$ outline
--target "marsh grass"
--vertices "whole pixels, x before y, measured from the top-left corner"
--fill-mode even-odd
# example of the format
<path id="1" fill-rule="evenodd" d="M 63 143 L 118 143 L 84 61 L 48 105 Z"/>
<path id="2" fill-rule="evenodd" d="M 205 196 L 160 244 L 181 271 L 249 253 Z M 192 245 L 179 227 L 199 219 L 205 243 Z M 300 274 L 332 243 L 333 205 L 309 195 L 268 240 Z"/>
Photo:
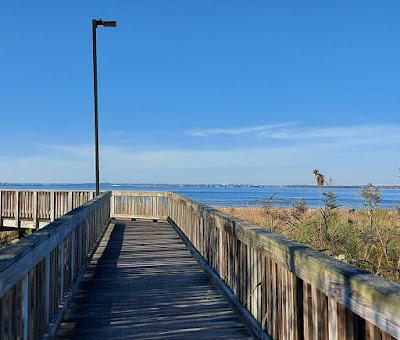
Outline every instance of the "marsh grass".
<path id="1" fill-rule="evenodd" d="M 323 205 L 318 209 L 308 209 L 306 202 L 302 200 L 295 201 L 290 209 L 273 208 L 269 206 L 262 207 L 243 207 L 217 208 L 220 210 L 241 219 L 263 227 L 280 234 L 289 239 L 299 242 L 363 269 L 400 284 L 400 209 L 381 209 L 374 205 L 374 193 L 372 189 L 372 201 L 366 200 L 366 204 L 359 210 L 339 208 L 334 204 L 336 197 L 326 197 Z"/>
<path id="2" fill-rule="evenodd" d="M 0 232 L 0 250 L 5 248 L 13 243 L 17 240 L 18 240 L 18 231 L 8 231 L 4 232 Z"/>

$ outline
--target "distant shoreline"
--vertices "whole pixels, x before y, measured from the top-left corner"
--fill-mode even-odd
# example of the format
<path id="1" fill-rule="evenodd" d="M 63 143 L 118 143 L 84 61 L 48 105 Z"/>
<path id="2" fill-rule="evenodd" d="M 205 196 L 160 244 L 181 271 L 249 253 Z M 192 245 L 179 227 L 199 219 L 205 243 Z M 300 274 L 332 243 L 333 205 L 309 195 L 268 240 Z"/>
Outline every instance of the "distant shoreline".
<path id="1" fill-rule="evenodd" d="M 315 185 L 296 185 L 298 184 L 290 185 L 273 185 L 259 184 L 261 185 L 253 184 L 167 184 L 163 183 L 159 184 L 151 183 L 114 183 L 106 182 L 104 183 L 100 183 L 100 185 L 105 185 L 117 187 L 120 186 L 143 187 L 143 186 L 152 187 L 202 187 L 206 188 L 215 187 L 226 187 L 249 188 L 316 188 L 318 187 Z M 9 186 L 44 186 L 48 187 L 55 186 L 79 186 L 83 187 L 88 186 L 94 186 L 94 183 L 12 183 L 0 182 L 0 186 L 6 187 Z M 359 189 L 364 187 L 366 185 L 335 185 L 323 187 L 326 188 L 336 188 L 345 189 L 350 188 Z M 376 187 L 384 189 L 400 189 L 400 185 L 376 185 Z"/>

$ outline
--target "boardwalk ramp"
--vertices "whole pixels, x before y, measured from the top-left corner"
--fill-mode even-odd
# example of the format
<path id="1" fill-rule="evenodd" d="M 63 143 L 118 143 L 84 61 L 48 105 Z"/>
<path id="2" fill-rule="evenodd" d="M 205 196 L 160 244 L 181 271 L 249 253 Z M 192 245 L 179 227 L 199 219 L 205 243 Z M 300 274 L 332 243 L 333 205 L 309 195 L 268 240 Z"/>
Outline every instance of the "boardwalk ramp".
<path id="1" fill-rule="evenodd" d="M 238 339 L 252 338 L 208 277 L 204 273 L 185 246 L 182 241 L 169 224 L 165 222 L 131 221 L 115 220 L 110 224 L 72 301 L 57 334 L 55 339 L 98 339 L 102 338 L 123 339 L 129 338 L 142 339 L 176 339 L 199 338 L 210 339 L 215 338 Z"/>

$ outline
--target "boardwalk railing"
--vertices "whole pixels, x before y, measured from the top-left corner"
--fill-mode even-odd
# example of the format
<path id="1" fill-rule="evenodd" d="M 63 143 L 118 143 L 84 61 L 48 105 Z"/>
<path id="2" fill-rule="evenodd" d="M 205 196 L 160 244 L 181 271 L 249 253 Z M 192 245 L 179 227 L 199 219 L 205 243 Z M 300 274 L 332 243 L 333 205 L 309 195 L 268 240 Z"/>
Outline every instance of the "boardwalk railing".
<path id="1" fill-rule="evenodd" d="M 168 206 L 169 198 L 167 193 L 163 192 L 119 192 L 113 191 L 111 199 L 111 217 L 116 218 L 128 218 L 132 219 L 139 218 L 143 218 L 157 220 L 159 219 L 166 220 L 168 215 Z"/>
<path id="2" fill-rule="evenodd" d="M 192 244 L 256 320 L 262 329 L 274 339 L 382 339 L 400 338 L 400 286 L 361 270 L 295 242 L 289 241 L 281 236 L 222 213 L 212 208 L 172 192 L 169 196 L 169 210 L 170 222 L 176 224 L 190 240 Z M 252 333 L 259 337 L 264 335 L 255 328 Z"/>
<path id="3" fill-rule="evenodd" d="M 59 217 L 89 201 L 94 197 L 94 191 L 57 191 L 5 190 L 0 190 L 0 228 L 4 227 L 21 228 L 30 228 L 37 229 L 44 226 Z"/>
<path id="4" fill-rule="evenodd" d="M 53 330 L 52 326 L 56 325 L 61 319 L 64 309 L 86 268 L 89 260 L 103 232 L 108 224 L 110 216 L 110 192 L 107 192 L 52 222 L 45 227 L 0 252 L 0 339 L 39 339 L 44 334 L 51 337 Z M 20 206 L 25 206 L 20 200 Z M 29 197 L 30 193 L 24 196 Z M 32 206 L 30 202 L 27 206 Z"/>
<path id="5" fill-rule="evenodd" d="M 102 195 L 0 253 L 0 295 L 1 301 L 0 318 L 1 322 L 0 339 L 16 334 L 23 338 L 38 338 L 53 317 L 52 324 L 56 324 L 62 313 L 56 314 L 57 308 L 61 309 L 77 282 L 87 263 L 88 255 L 111 217 L 128 218 L 167 219 L 188 243 L 189 248 L 202 256 L 201 260 L 213 269 L 212 275 L 227 286 L 228 295 L 235 310 L 244 309 L 250 319 L 247 326 L 252 334 L 260 338 L 270 337 L 276 339 L 385 339 L 400 338 L 400 286 L 354 267 L 297 243 L 289 241 L 281 236 L 222 213 L 212 208 L 175 193 L 153 193 L 116 192 Z"/>

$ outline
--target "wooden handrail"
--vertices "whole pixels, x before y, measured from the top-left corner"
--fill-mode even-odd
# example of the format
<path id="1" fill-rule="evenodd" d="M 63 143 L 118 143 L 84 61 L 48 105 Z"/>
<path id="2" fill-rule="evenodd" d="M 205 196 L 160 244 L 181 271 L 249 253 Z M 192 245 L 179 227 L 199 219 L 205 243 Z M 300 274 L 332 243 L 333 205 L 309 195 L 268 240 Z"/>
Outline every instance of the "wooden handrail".
<path id="1" fill-rule="evenodd" d="M 128 218 L 132 219 L 139 218 L 143 218 L 157 220 L 166 220 L 168 215 L 169 199 L 169 194 L 165 192 L 125 192 L 113 191 L 111 199 L 111 218 Z"/>
<path id="2" fill-rule="evenodd" d="M 285 338 L 290 339 L 373 339 L 378 337 L 387 338 L 400 338 L 400 286 L 370 273 L 361 270 L 298 243 L 287 240 L 281 236 L 245 222 L 188 198 L 172 193 L 170 197 L 169 215 L 172 222 L 178 226 L 202 256 L 270 336 L 275 339 Z"/>
<path id="3" fill-rule="evenodd" d="M 280 236 L 178 194 L 162 192 L 112 192 L 97 198 L 9 248 L 0 257 L 0 274 L 1 320 L 5 320 L 0 330 L 0 338 L 10 330 L 19 330 L 22 338 L 35 337 L 46 328 L 65 294 L 85 267 L 88 241 L 84 241 L 89 234 L 91 245 L 111 217 L 166 219 L 181 231 L 184 237 L 212 270 L 215 276 L 228 287 L 231 296 L 237 300 L 236 305 L 245 308 L 258 324 L 262 334 L 255 330 L 254 335 L 264 338 L 266 334 L 272 338 L 303 339 L 349 339 L 400 338 L 400 286 Z M 5 217 L 17 212 L 14 205 L 1 203 Z M 21 198 L 20 194 L 8 194 L 7 203 Z M 48 294 L 46 289 L 52 285 L 60 287 Z M 18 204 L 18 216 L 26 207 Z M 24 199 L 35 201 L 33 195 L 27 194 Z M 102 221 L 98 230 L 96 221 Z M 53 273 L 60 273 L 58 278 Z"/>
<path id="4" fill-rule="evenodd" d="M 30 228 L 37 229 L 42 227 L 59 217 L 89 201 L 94 197 L 94 191 L 58 191 L 44 190 L 40 191 L 32 190 L 6 190 L 2 189 L 0 192 L 0 228 Z"/>
<path id="5" fill-rule="evenodd" d="M 46 331 L 50 338 L 52 333 L 51 325 L 56 325 L 65 306 L 67 300 L 71 298 L 72 291 L 83 274 L 103 231 L 107 227 L 110 217 L 110 192 L 101 195 L 47 225 L 33 234 L 6 248 L 0 252 L 0 312 L 1 318 L 0 339 L 12 338 L 31 339 L 41 338 Z"/>

